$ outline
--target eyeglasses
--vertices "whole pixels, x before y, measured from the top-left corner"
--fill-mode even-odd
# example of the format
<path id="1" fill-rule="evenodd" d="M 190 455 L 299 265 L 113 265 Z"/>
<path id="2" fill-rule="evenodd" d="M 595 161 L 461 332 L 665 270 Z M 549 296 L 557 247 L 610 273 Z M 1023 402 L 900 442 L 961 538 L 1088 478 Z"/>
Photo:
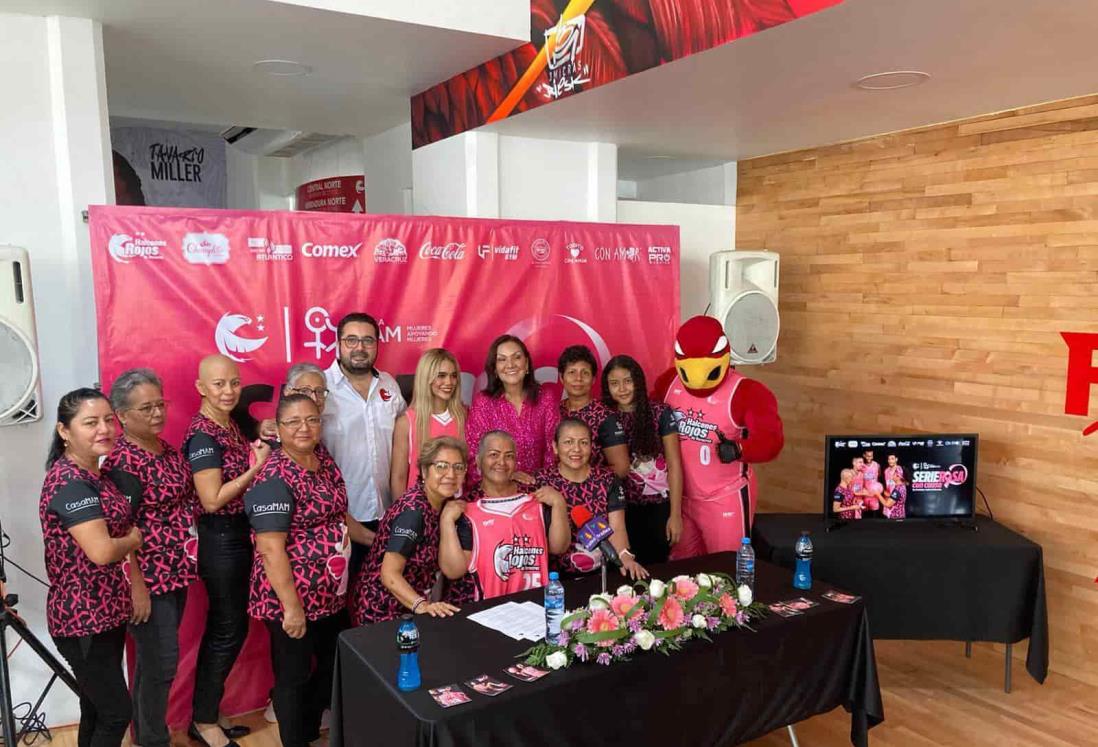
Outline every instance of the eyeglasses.
<path id="1" fill-rule="evenodd" d="M 165 412 L 170 402 L 165 400 L 161 400 L 153 402 L 147 403 L 139 407 L 133 408 L 129 408 L 138 412 L 145 417 L 151 417 L 155 411 Z"/>
<path id="2" fill-rule="evenodd" d="M 289 390 L 290 392 L 319 399 L 326 398 L 329 392 L 328 388 L 320 387 L 315 388 L 305 387 L 294 387 Z"/>
<path id="3" fill-rule="evenodd" d="M 432 468 L 439 474 L 444 474 L 452 469 L 455 474 L 464 474 L 467 470 L 467 464 L 459 462 L 455 463 L 450 463 L 443 461 L 439 461 L 431 464 Z"/>
<path id="4" fill-rule="evenodd" d="M 311 429 L 320 427 L 322 420 L 320 416 L 310 416 L 305 418 L 294 418 L 287 420 L 279 421 L 280 425 L 292 431 L 298 430 L 302 425 L 306 425 Z"/>
<path id="5" fill-rule="evenodd" d="M 344 336 L 340 341 L 349 348 L 355 348 L 361 346 L 365 348 L 377 346 L 376 345 L 378 341 L 376 337 L 369 336 L 365 337 L 349 336 Z"/>

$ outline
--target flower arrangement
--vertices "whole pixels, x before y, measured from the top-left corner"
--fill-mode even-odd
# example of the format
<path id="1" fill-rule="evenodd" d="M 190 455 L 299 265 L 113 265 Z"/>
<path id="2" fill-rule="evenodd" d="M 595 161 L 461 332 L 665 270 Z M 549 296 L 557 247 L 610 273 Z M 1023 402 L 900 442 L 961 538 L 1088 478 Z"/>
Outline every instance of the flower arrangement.
<path id="1" fill-rule="evenodd" d="M 749 623 L 766 615 L 766 606 L 753 601 L 751 589 L 746 584 L 737 588 L 732 578 L 721 573 L 701 573 L 694 576 L 680 575 L 667 582 L 655 579 L 619 587 L 614 594 L 596 594 L 591 596 L 586 606 L 567 613 L 562 620 L 558 643 L 543 641 L 521 654 L 527 664 L 558 670 L 578 661 L 606 665 L 629 658 L 638 648 L 643 651 L 655 650 L 665 654 L 681 649 L 686 642 L 693 639 L 711 640 L 711 635 L 732 628 L 750 628 Z"/>

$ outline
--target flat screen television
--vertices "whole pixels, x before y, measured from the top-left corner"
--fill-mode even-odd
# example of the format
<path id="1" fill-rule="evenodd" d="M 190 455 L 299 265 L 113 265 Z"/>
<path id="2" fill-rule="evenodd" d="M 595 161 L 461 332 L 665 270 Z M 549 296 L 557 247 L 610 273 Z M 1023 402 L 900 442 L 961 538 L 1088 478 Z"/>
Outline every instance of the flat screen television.
<path id="1" fill-rule="evenodd" d="M 826 455 L 825 460 L 824 517 L 838 521 L 866 520 L 945 519 L 973 520 L 975 511 L 975 490 L 978 436 L 974 434 L 908 434 L 902 435 L 828 435 L 825 439 Z"/>

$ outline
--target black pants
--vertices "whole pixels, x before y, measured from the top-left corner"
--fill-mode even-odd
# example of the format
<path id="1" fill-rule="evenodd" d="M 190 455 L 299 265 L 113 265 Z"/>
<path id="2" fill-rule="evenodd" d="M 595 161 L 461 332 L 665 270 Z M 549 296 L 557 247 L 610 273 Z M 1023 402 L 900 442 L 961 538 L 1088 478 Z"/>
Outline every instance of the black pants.
<path id="1" fill-rule="evenodd" d="M 637 562 L 643 565 L 666 562 L 670 552 L 670 545 L 666 538 L 666 525 L 670 515 L 670 500 L 659 503 L 628 503 L 625 512 L 626 526 L 632 551 L 636 553 Z"/>
<path id="2" fill-rule="evenodd" d="M 353 581 L 355 577 L 360 570 L 371 546 L 361 544 L 356 542 L 351 542 L 351 553 L 348 565 L 349 580 Z M 380 522 L 376 519 L 375 521 L 361 522 L 363 526 L 376 533 L 379 527 Z"/>
<path id="3" fill-rule="evenodd" d="M 118 747 L 123 739 L 132 714 L 130 695 L 123 675 L 122 660 L 125 638 L 125 625 L 108 631 L 90 636 L 53 638 L 57 649 L 67 661 L 79 686 L 80 720 L 77 747 Z"/>
<path id="4" fill-rule="evenodd" d="M 247 606 L 253 551 L 247 517 L 242 514 L 235 516 L 202 515 L 198 523 L 198 575 L 204 582 L 209 600 L 209 608 L 204 632 L 197 657 L 193 703 L 193 721 L 199 723 L 217 723 L 225 682 L 246 639 L 248 628 Z"/>
<path id="5" fill-rule="evenodd" d="M 177 669 L 179 653 L 178 634 L 187 596 L 187 588 L 151 596 L 151 615 L 145 623 L 130 626 L 129 630 L 136 644 L 136 665 L 133 680 L 133 719 L 135 731 L 135 743 L 144 747 L 169 747 L 170 733 L 166 722 L 169 694 Z"/>
<path id="6" fill-rule="evenodd" d="M 281 621 L 265 621 L 270 635 L 270 651 L 275 680 L 272 698 L 283 747 L 305 747 L 318 737 L 323 711 L 330 706 L 337 635 L 342 627 L 338 614 L 308 622 L 305 635 L 299 639 L 290 638 L 283 630 Z"/>

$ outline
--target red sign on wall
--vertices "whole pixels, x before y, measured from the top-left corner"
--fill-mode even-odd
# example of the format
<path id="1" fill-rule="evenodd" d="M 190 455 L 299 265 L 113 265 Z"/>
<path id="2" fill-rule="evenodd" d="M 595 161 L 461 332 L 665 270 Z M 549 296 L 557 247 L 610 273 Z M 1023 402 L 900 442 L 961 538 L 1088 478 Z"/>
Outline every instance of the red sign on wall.
<path id="1" fill-rule="evenodd" d="M 308 182 L 298 187 L 296 191 L 296 210 L 307 211 L 364 213 L 366 204 L 365 179 L 363 175 L 325 178 Z"/>

